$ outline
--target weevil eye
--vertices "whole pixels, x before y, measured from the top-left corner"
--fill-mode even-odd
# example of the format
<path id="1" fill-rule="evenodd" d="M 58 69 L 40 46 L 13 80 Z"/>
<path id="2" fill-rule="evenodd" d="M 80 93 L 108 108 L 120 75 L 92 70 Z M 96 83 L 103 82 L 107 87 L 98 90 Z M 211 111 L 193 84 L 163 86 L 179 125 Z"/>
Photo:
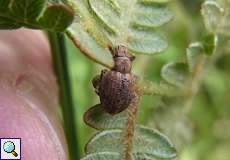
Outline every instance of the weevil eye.
<path id="1" fill-rule="evenodd" d="M 136 57 L 134 55 L 130 55 L 130 61 L 134 61 Z"/>
<path id="2" fill-rule="evenodd" d="M 113 58 L 122 57 L 126 57 L 130 59 L 131 61 L 135 59 L 135 57 L 133 55 L 129 54 L 128 49 L 126 46 L 122 45 L 119 45 L 115 47 L 109 46 L 108 47 L 113 57 Z"/>

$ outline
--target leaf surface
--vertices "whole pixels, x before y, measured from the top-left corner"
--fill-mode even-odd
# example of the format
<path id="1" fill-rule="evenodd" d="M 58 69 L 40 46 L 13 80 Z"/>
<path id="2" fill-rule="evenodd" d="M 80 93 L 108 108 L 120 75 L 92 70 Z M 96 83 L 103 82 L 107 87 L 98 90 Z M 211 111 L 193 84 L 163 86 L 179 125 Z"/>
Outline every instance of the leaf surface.
<path id="1" fill-rule="evenodd" d="M 51 0 L 52 1 L 44 0 L 0 0 L 0 29 L 16 29 L 21 27 L 25 27 L 35 29 L 42 29 L 51 31 L 60 32 L 65 31 L 68 26 L 73 22 L 75 15 L 75 13 L 71 7 L 66 1 L 56 0 L 55 1 Z"/>
<path id="2" fill-rule="evenodd" d="M 104 28 L 108 37 L 114 44 L 123 43 L 127 45 L 132 52 L 137 53 L 151 54 L 161 52 L 167 47 L 167 43 L 161 35 L 156 32 L 156 28 L 164 24 L 172 19 L 172 13 L 166 8 L 164 4 L 156 3 L 145 3 L 141 1 L 135 0 L 130 1 L 130 0 L 125 1 L 119 0 L 89 0 L 90 7 L 95 15 L 98 19 Z"/>
<path id="3" fill-rule="evenodd" d="M 35 21 L 41 13 L 44 8 L 46 5 L 46 0 L 11 0 L 9 7 L 10 10 L 12 15 L 15 17 L 20 19 L 25 22 L 30 21 Z"/>
<path id="4" fill-rule="evenodd" d="M 199 62 L 202 56 L 204 56 L 204 49 L 202 44 L 198 42 L 194 42 L 196 43 L 191 43 L 187 49 L 186 50 L 187 62 L 189 66 L 190 71 L 194 71 L 193 70 L 195 67 Z"/>
<path id="5" fill-rule="evenodd" d="M 173 158 L 176 156 L 176 152 L 174 147 L 168 139 L 168 138 L 159 132 L 158 131 L 147 128 L 146 127 L 138 126 L 136 128 L 134 141 L 134 145 L 133 154 L 135 155 L 139 155 L 139 157 L 148 157 L 153 159 L 160 158 Z M 122 153 L 124 146 L 122 145 L 124 140 L 121 138 L 123 134 L 122 130 L 116 129 L 112 130 L 106 130 L 101 132 L 97 134 L 90 140 L 86 146 L 85 150 L 87 154 L 101 152 L 111 152 L 113 151 L 118 153 Z"/>
<path id="6" fill-rule="evenodd" d="M 100 153 L 95 153 L 87 155 L 80 160 L 121 160 L 121 158 L 120 154 L 113 152 L 98 152 Z"/>
<path id="7" fill-rule="evenodd" d="M 73 22 L 74 18 L 74 11 L 70 8 L 69 8 L 64 5 L 60 4 L 55 4 L 57 5 L 52 5 L 46 9 L 43 15 L 39 20 L 39 23 L 42 27 L 47 29 L 48 30 L 60 32 L 63 31 Z"/>
<path id="8" fill-rule="evenodd" d="M 203 39 L 202 43 L 204 48 L 204 52 L 205 54 L 210 56 L 211 55 L 215 52 L 217 43 L 217 36 L 216 36 L 213 34 L 208 34 L 210 35 L 206 35 Z"/>
<path id="9" fill-rule="evenodd" d="M 208 0 L 204 2 L 202 6 L 202 13 L 204 20 L 205 25 L 208 30 L 213 33 L 219 33 L 223 34 L 230 35 L 230 30 L 229 32 L 230 24 L 230 1 L 228 0 Z"/>
<path id="10" fill-rule="evenodd" d="M 111 65 L 112 60 L 109 52 L 108 51 L 108 45 L 115 45 L 122 44 L 127 46 L 132 53 L 149 54 L 159 53 L 160 52 L 167 48 L 168 45 L 165 38 L 162 34 L 157 31 L 158 27 L 166 23 L 172 19 L 172 14 L 170 10 L 166 7 L 165 0 L 130 0 L 126 1 L 122 0 L 89 0 L 85 1 L 81 0 L 77 0 L 75 4 L 75 9 L 79 16 L 79 21 L 73 24 L 70 29 L 75 37 L 79 42 L 83 41 L 83 46 L 92 53 L 94 53 L 94 57 L 100 57 L 102 60 L 102 62 Z"/>
<path id="11" fill-rule="evenodd" d="M 189 68 L 187 64 L 186 63 L 178 62 L 171 62 L 173 63 L 169 63 L 164 66 L 163 67 L 161 71 L 161 75 L 164 80 L 169 83 L 176 86 L 181 87 L 184 85 L 187 80 L 189 76 Z"/>
<path id="12" fill-rule="evenodd" d="M 89 109 L 84 115 L 84 119 L 85 123 L 94 128 L 99 129 L 108 129 L 123 128 L 126 123 L 127 119 L 126 113 L 125 111 L 118 114 L 114 115 L 113 116 L 105 112 L 104 111 L 101 106 L 100 104 L 97 105 Z"/>

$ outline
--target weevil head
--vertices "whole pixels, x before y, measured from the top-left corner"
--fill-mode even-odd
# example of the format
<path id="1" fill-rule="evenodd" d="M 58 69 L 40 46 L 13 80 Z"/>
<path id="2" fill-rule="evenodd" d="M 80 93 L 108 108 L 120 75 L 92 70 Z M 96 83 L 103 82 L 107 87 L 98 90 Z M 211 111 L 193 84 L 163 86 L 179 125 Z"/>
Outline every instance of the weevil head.
<path id="1" fill-rule="evenodd" d="M 135 58 L 136 57 L 132 55 L 128 52 L 128 48 L 123 45 L 119 45 L 115 47 L 114 48 L 110 47 L 109 48 L 113 57 L 114 61 L 114 66 L 112 70 L 113 70 L 123 73 L 130 73 L 132 68 L 132 62 Z"/>

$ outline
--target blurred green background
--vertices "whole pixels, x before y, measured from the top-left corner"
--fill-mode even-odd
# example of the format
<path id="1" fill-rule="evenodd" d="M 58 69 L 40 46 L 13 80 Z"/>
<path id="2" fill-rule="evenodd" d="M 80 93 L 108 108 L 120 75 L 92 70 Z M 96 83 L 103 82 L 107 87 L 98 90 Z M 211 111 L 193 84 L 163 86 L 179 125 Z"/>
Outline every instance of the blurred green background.
<path id="1" fill-rule="evenodd" d="M 139 123 L 159 129 L 171 139 L 175 143 L 179 153 L 178 160 L 230 160 L 230 80 L 230 44 L 229 39 L 223 37 L 221 44 L 216 54 L 212 60 L 206 66 L 199 92 L 194 99 L 192 107 L 187 114 L 182 113 L 183 105 L 170 105 L 166 106 L 162 104 L 160 97 L 156 96 L 146 96 L 142 98 L 139 113 Z M 160 72 L 162 66 L 168 62 L 177 61 L 185 61 L 186 49 L 191 42 L 199 41 L 206 32 L 200 12 L 202 0 L 174 0 L 168 5 L 175 15 L 172 21 L 161 28 L 168 40 L 169 46 L 167 50 L 161 54 L 153 56 L 138 55 L 134 65 L 134 73 L 144 78 L 157 82 L 161 81 Z M 73 92 L 76 111 L 76 121 L 78 133 L 79 146 L 83 155 L 84 146 L 95 131 L 83 123 L 83 114 L 88 108 L 98 103 L 99 100 L 92 87 L 91 80 L 95 75 L 100 74 L 101 66 L 88 59 L 83 55 L 69 42 L 67 42 L 68 46 L 71 74 L 72 74 Z"/>

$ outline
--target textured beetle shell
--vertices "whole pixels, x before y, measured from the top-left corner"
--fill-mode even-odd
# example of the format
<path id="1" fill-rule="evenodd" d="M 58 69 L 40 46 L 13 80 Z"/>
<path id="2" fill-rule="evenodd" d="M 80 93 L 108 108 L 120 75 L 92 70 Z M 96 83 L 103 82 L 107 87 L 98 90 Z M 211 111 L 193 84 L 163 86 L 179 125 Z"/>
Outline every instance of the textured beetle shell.
<path id="1" fill-rule="evenodd" d="M 129 73 L 125 74 L 119 72 L 113 71 L 107 71 L 101 76 L 101 80 L 99 84 L 99 94 L 101 103 L 106 112 L 111 114 L 115 114 L 119 113 L 127 108 L 131 102 L 135 97 L 135 93 L 134 86 L 136 78 L 134 75 Z"/>

